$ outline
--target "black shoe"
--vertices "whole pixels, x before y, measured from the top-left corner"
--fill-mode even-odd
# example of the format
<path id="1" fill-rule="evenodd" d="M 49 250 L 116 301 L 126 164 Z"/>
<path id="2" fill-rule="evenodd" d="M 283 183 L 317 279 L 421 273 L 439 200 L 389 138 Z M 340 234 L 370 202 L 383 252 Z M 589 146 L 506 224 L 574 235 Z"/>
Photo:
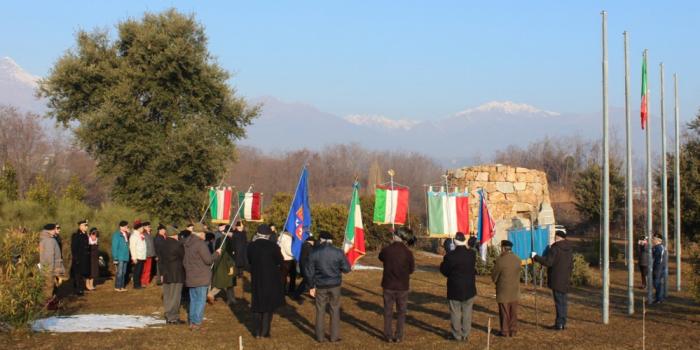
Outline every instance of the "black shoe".
<path id="1" fill-rule="evenodd" d="M 393 338 L 389 337 L 385 337 L 384 340 L 389 343 L 391 343 L 395 341 Z"/>
<path id="2" fill-rule="evenodd" d="M 395 338 L 394 341 L 396 343 L 400 343 L 402 342 L 402 338 Z"/>
<path id="3" fill-rule="evenodd" d="M 565 330 L 565 326 L 563 325 L 555 325 L 551 327 L 552 330 L 559 331 Z"/>

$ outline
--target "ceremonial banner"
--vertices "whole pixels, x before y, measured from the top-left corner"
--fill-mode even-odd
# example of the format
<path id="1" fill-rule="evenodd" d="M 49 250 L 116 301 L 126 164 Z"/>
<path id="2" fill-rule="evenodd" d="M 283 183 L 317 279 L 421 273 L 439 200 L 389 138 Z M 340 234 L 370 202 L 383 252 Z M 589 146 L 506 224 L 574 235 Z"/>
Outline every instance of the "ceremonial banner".
<path id="1" fill-rule="evenodd" d="M 262 222 L 262 193 L 254 192 L 238 192 L 238 199 L 241 212 L 240 214 L 243 220 L 247 221 L 256 222 Z"/>
<path id="2" fill-rule="evenodd" d="M 433 236 L 442 235 L 453 237 L 457 232 L 461 232 L 468 236 L 469 233 L 469 192 L 459 192 L 458 188 L 456 192 L 448 193 L 441 187 L 438 192 L 433 191 L 433 187 L 430 187 L 427 193 L 428 203 L 428 227 L 429 235 Z"/>
<path id="3" fill-rule="evenodd" d="M 641 119 L 641 125 L 642 129 L 645 129 L 647 123 L 648 115 L 648 100 L 649 92 L 647 84 L 647 59 L 645 54 L 643 58 L 642 69 L 642 80 L 641 103 L 640 111 Z"/>
<path id="4" fill-rule="evenodd" d="M 495 235 L 495 223 L 492 218 L 488 209 L 483 189 L 478 191 L 480 198 L 479 214 L 477 222 L 477 237 L 480 244 L 480 254 L 483 261 L 486 261 L 487 257 L 487 244 Z"/>
<path id="5" fill-rule="evenodd" d="M 229 223 L 230 221 L 231 209 L 232 187 L 216 188 L 211 187 L 209 191 L 210 207 L 211 223 Z"/>
<path id="6" fill-rule="evenodd" d="M 344 251 L 351 266 L 354 266 L 355 262 L 365 255 L 365 239 L 359 195 L 359 183 L 355 182 L 351 199 L 345 231 L 344 247 Z"/>
<path id="7" fill-rule="evenodd" d="M 305 166 L 302 170 L 292 203 L 283 229 L 292 234 L 292 252 L 296 261 L 299 261 L 303 242 L 309 237 L 309 229 L 311 225 L 311 215 L 310 206 L 308 198 L 308 187 L 307 183 L 308 177 L 308 172 Z"/>
<path id="8" fill-rule="evenodd" d="M 377 185 L 375 192 L 375 200 L 373 222 L 377 224 L 395 224 L 402 225 L 406 222 L 408 207 L 409 191 L 407 187 L 394 185 L 393 189 L 388 185 Z"/>

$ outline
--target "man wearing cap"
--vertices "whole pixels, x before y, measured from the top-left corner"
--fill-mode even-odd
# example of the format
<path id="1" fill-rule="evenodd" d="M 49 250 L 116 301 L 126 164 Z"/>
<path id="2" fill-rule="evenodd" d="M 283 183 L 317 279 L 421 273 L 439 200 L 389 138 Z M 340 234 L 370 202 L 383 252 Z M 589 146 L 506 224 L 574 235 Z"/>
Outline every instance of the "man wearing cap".
<path id="1" fill-rule="evenodd" d="M 243 298 L 245 290 L 243 280 L 244 271 L 247 267 L 248 262 L 247 255 L 247 244 L 248 246 L 247 234 L 241 221 L 237 221 L 234 227 L 233 233 L 231 238 L 233 243 L 234 259 L 236 268 L 235 277 L 240 280 L 240 283 L 237 280 L 235 284 L 240 284 L 241 287 L 241 298 Z"/>
<path id="2" fill-rule="evenodd" d="M 640 270 L 641 276 L 641 288 L 646 290 L 647 284 L 647 278 L 649 263 L 649 258 L 647 248 L 647 237 L 642 236 L 637 244 L 638 264 Z"/>
<path id="3" fill-rule="evenodd" d="M 326 308 L 330 304 L 330 341 L 335 342 L 340 341 L 340 298 L 342 279 L 342 273 L 347 273 L 351 271 L 349 263 L 342 250 L 333 246 L 331 233 L 325 231 L 321 231 L 319 237 L 320 241 L 319 246 L 312 251 L 304 272 L 309 281 L 311 297 L 315 297 L 316 318 L 315 331 L 316 338 L 318 342 L 324 342 L 326 338 L 324 328 Z"/>
<path id="4" fill-rule="evenodd" d="M 156 236 L 154 239 L 154 246 L 156 257 L 155 256 L 156 266 L 156 285 L 162 285 L 161 262 L 161 250 L 166 239 L 168 238 L 166 226 L 160 223 L 157 228 Z"/>
<path id="5" fill-rule="evenodd" d="M 84 294 L 84 290 L 86 287 L 85 280 L 90 274 L 90 255 L 89 238 L 87 234 L 88 226 L 87 220 L 82 220 L 78 222 L 78 229 L 71 235 L 71 270 L 70 272 L 75 292 L 79 296 Z"/>
<path id="6" fill-rule="evenodd" d="M 476 252 L 472 249 L 467 249 L 467 239 L 462 232 L 458 232 L 454 239 L 455 249 L 445 255 L 440 266 L 440 271 L 447 279 L 447 295 L 451 319 L 451 330 L 452 336 L 451 340 L 460 341 L 467 341 L 469 335 L 471 330 L 471 322 L 472 310 L 476 295 L 477 294 L 475 277 L 476 273 Z"/>
<path id="7" fill-rule="evenodd" d="M 512 252 L 513 243 L 504 239 L 501 243 L 501 253 L 495 261 L 491 276 L 492 280 L 496 285 L 496 299 L 499 307 L 500 335 L 507 337 L 515 336 L 517 331 L 517 314 L 519 295 L 520 273 L 521 262 L 519 257 Z"/>
<path id="8" fill-rule="evenodd" d="M 393 242 L 382 249 L 378 257 L 383 263 L 383 273 L 381 285 L 383 289 L 384 311 L 384 337 L 387 342 L 402 342 L 404 334 L 404 326 L 406 317 L 410 275 L 415 271 L 415 263 L 413 255 L 411 251 L 406 244 L 412 234 L 409 230 L 400 226 L 392 236 Z M 392 327 L 394 308 L 396 304 L 397 321 L 395 334 L 392 331 Z"/>
<path id="9" fill-rule="evenodd" d="M 47 307 L 54 308 L 56 280 L 62 278 L 65 274 L 65 270 L 59 245 L 54 238 L 56 234 L 56 224 L 46 224 L 41 232 L 40 237 L 39 253 L 40 269 L 44 278 L 44 295 Z"/>
<path id="10" fill-rule="evenodd" d="M 665 299 L 666 295 L 666 282 L 664 272 L 666 268 L 668 256 L 666 249 L 663 243 L 663 239 L 659 235 L 655 235 L 652 240 L 652 255 L 653 259 L 652 266 L 653 267 L 652 274 L 652 278 L 655 294 L 654 304 L 662 303 Z"/>
<path id="11" fill-rule="evenodd" d="M 299 271 L 301 272 L 302 280 L 293 295 L 294 299 L 301 304 L 304 301 L 301 299 L 301 295 L 306 292 L 309 288 L 309 280 L 304 272 L 309 259 L 310 254 L 314 248 L 316 243 L 316 238 L 309 232 L 309 237 L 303 242 L 298 265 L 299 267 Z"/>
<path id="12" fill-rule="evenodd" d="M 128 235 L 129 229 L 127 221 L 121 220 L 118 225 L 118 230 L 112 234 L 112 242 L 111 246 L 112 252 L 112 258 L 116 268 L 114 280 L 115 282 L 115 291 L 121 292 L 126 291 L 125 287 L 126 281 L 126 272 L 130 257 L 129 242 Z"/>
<path id="13" fill-rule="evenodd" d="M 284 285 L 282 281 L 280 268 L 283 262 L 283 257 L 279 246 L 268 239 L 272 232 L 268 225 L 262 224 L 258 226 L 256 235 L 248 246 L 248 261 L 251 278 L 252 295 L 251 298 L 251 310 L 254 314 L 255 324 L 254 334 L 256 338 L 265 337 L 270 337 L 270 327 L 274 310 L 285 304 L 284 293 Z"/>
<path id="14" fill-rule="evenodd" d="M 138 219 L 134 223 L 134 229 L 129 239 L 129 248 L 131 256 L 131 260 L 133 265 L 133 273 L 132 280 L 133 278 L 134 289 L 142 289 L 141 280 L 144 265 L 147 255 L 147 248 L 142 224 Z"/>
<path id="15" fill-rule="evenodd" d="M 161 238 L 157 246 L 159 267 L 162 276 L 164 315 L 167 324 L 184 324 L 185 322 L 179 318 L 180 300 L 181 302 L 183 284 L 185 281 L 185 275 L 183 263 L 185 252 L 182 242 L 178 241 L 178 235 L 175 234 L 169 237 Z M 158 242 L 158 237 L 165 236 L 165 226 L 159 224 L 158 231 L 158 236 L 155 241 Z"/>
<path id="16" fill-rule="evenodd" d="M 555 241 L 549 248 L 545 256 L 540 256 L 533 252 L 531 254 L 532 258 L 537 262 L 547 267 L 547 283 L 549 288 L 552 289 L 556 312 L 556 319 L 552 329 L 560 331 L 566 328 L 568 305 L 568 300 L 567 295 L 570 288 L 570 279 L 573 267 L 573 248 L 570 243 L 566 239 L 566 233 L 561 231 L 556 231 L 555 236 Z"/>

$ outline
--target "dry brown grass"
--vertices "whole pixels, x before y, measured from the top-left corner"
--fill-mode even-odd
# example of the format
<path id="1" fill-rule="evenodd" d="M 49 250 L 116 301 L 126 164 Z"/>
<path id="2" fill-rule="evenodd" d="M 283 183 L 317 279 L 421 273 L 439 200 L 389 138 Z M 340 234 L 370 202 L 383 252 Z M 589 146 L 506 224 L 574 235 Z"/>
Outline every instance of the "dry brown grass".
<path id="1" fill-rule="evenodd" d="M 111 348 L 220 349 L 237 349 L 239 335 L 243 337 L 244 349 L 292 349 L 323 348 L 346 349 L 447 349 L 458 348 L 483 349 L 486 345 L 486 327 L 490 317 L 494 329 L 498 330 L 498 315 L 493 286 L 486 277 L 478 277 L 478 298 L 475 305 L 472 331 L 468 344 L 456 344 L 445 339 L 449 330 L 449 315 L 445 299 L 445 280 L 436 270 L 440 257 L 416 253 L 419 269 L 412 277 L 405 341 L 400 346 L 384 343 L 381 338 L 382 324 L 381 271 L 357 271 L 345 276 L 343 288 L 341 332 L 342 342 L 333 344 L 316 344 L 313 335 L 314 313 L 312 303 L 307 300 L 302 306 L 291 302 L 275 315 L 271 339 L 255 340 L 249 330 L 251 319 L 247 304 L 240 303 L 229 309 L 221 300 L 205 309 L 207 334 L 193 334 L 184 326 L 84 334 L 38 334 L 16 333 L 6 339 L 9 348 L 26 349 Z M 535 325 L 534 298 L 531 287 L 524 288 L 519 315 L 521 321 L 518 336 L 514 338 L 491 337 L 492 349 L 641 349 L 641 290 L 637 289 L 637 314 L 626 316 L 626 271 L 623 266 L 615 266 L 612 276 L 610 325 L 602 325 L 600 313 L 600 290 L 595 287 L 576 289 L 570 296 L 568 329 L 562 333 L 543 328 L 553 323 L 554 310 L 549 289 L 538 289 L 539 329 Z M 647 346 L 651 349 L 696 349 L 700 343 L 700 307 L 692 302 L 689 294 L 673 292 L 665 304 L 648 308 L 647 318 Z M 144 290 L 117 294 L 109 281 L 95 292 L 80 300 L 70 302 L 62 313 L 120 313 L 150 315 L 161 312 L 160 289 L 154 285 Z M 369 265 L 379 265 L 375 257 L 366 257 L 362 262 Z M 594 282 L 599 280 L 598 271 L 593 270 Z M 676 286 L 672 276 L 669 286 Z"/>

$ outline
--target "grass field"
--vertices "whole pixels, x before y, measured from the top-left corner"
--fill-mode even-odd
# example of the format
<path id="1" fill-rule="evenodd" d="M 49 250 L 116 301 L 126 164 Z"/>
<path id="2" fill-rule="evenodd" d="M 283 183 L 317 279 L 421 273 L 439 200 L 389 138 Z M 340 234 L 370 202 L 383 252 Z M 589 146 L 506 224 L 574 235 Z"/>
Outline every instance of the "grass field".
<path id="1" fill-rule="evenodd" d="M 154 348 L 173 349 L 238 349 L 238 336 L 242 336 L 244 349 L 304 349 L 311 348 L 346 349 L 485 349 L 487 342 L 487 325 L 490 319 L 494 332 L 498 330 L 498 314 L 493 285 L 486 276 L 477 277 L 478 296 L 474 308 L 472 333 L 467 344 L 446 341 L 449 331 L 449 316 L 445 296 L 445 280 L 436 269 L 442 257 L 416 251 L 418 271 L 412 276 L 405 340 L 400 345 L 385 343 L 382 339 L 382 324 L 381 270 L 354 271 L 345 277 L 342 291 L 341 342 L 317 344 L 313 335 L 314 311 L 312 302 L 308 299 L 301 305 L 291 300 L 274 315 L 271 339 L 256 340 L 251 334 L 250 293 L 246 291 L 244 300 L 230 307 L 220 300 L 205 309 L 205 334 L 193 333 L 185 326 L 170 326 L 103 333 L 66 333 L 60 334 L 15 332 L 2 343 L 16 349 L 122 348 L 127 349 Z M 539 287 L 537 293 L 538 321 L 535 312 L 535 295 L 531 286 L 523 288 L 519 311 L 520 329 L 516 338 L 490 337 L 492 349 L 642 349 L 641 289 L 636 289 L 637 311 L 633 316 L 626 316 L 626 268 L 615 264 L 611 277 L 611 316 L 609 325 L 602 325 L 600 309 L 601 292 L 599 287 L 576 288 L 569 296 L 569 319 L 567 331 L 557 332 L 545 328 L 553 323 L 554 309 L 550 291 Z M 700 349 L 700 306 L 693 303 L 687 293 L 672 292 L 664 304 L 647 308 L 646 331 L 646 344 L 649 349 Z M 160 288 L 154 285 L 142 290 L 130 290 L 126 293 L 114 293 L 111 280 L 81 299 L 68 299 L 59 314 L 102 313 L 149 315 L 162 313 Z M 369 255 L 361 261 L 366 265 L 379 265 L 375 255 Z M 594 283 L 599 284 L 599 272 L 594 270 Z M 675 279 L 671 277 L 669 285 L 675 287 Z M 187 319 L 183 309 L 180 317 Z"/>

